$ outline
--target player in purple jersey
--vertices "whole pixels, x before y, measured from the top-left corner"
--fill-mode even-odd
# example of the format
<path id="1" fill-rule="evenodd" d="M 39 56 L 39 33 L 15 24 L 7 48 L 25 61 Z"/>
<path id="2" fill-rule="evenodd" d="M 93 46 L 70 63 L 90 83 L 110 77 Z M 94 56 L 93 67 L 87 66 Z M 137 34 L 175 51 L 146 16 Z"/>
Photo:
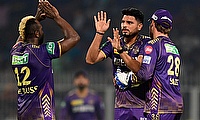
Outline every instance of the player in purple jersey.
<path id="1" fill-rule="evenodd" d="M 150 80 L 152 83 L 149 91 L 147 97 L 145 109 L 145 113 L 147 113 L 148 120 L 179 120 L 183 111 L 183 100 L 180 91 L 180 84 L 179 80 L 181 59 L 179 52 L 177 48 L 174 44 L 169 37 L 169 34 L 172 28 L 172 15 L 167 10 L 159 9 L 152 16 L 150 20 L 151 23 L 149 27 L 150 35 L 153 39 L 146 44 L 144 48 L 144 56 L 143 63 L 140 70 L 137 73 L 138 80 L 143 81 Z"/>
<path id="2" fill-rule="evenodd" d="M 19 25 L 19 31 L 20 35 L 16 43 L 13 47 L 11 51 L 11 58 L 12 68 L 14 72 L 17 81 L 18 91 L 18 120 L 55 120 L 54 89 L 53 72 L 51 63 L 52 59 L 58 58 L 66 52 L 76 45 L 80 38 L 76 31 L 59 15 L 59 13 L 55 7 L 51 5 L 48 1 L 40 1 L 36 17 L 31 16 L 27 16 L 22 19 Z M 54 42 L 48 42 L 43 45 L 43 33 L 42 26 L 39 21 L 45 17 L 49 18 L 55 21 L 62 30 L 64 34 L 64 38 L 60 41 Z"/>
<path id="3" fill-rule="evenodd" d="M 89 79 L 87 73 L 83 71 L 77 71 L 79 72 L 75 73 L 74 80 L 74 84 L 76 87 L 77 88 L 71 91 L 70 91 L 65 99 L 65 101 L 61 103 L 61 109 L 60 116 L 60 120 L 103 120 L 104 118 L 104 108 L 103 103 L 101 99 L 93 90 L 89 89 Z"/>
<path id="4" fill-rule="evenodd" d="M 144 17 L 142 12 L 137 9 L 133 8 L 127 8 L 122 10 L 122 14 L 121 27 L 122 37 L 119 36 L 119 29 L 113 29 L 114 34 L 115 38 L 113 39 L 120 38 L 120 43 L 117 47 L 113 47 L 113 40 L 109 37 L 107 42 L 103 44 L 101 48 L 99 49 L 103 36 L 109 27 L 111 19 L 107 20 L 106 12 L 98 12 L 98 17 L 94 16 L 96 30 L 96 34 L 92 43 L 87 53 L 86 58 L 86 63 L 93 64 L 99 62 L 109 57 L 112 59 L 113 69 L 113 79 L 116 91 L 115 106 L 115 120 L 145 120 L 143 113 L 145 102 L 145 94 L 148 90 L 148 83 L 146 82 L 143 84 L 138 84 L 134 86 L 130 84 L 133 76 L 135 78 L 135 74 L 130 71 L 136 70 L 138 71 L 142 62 L 143 56 L 143 45 L 150 40 L 150 38 L 139 34 L 143 26 L 143 21 Z M 140 62 L 133 62 L 138 61 Z"/>

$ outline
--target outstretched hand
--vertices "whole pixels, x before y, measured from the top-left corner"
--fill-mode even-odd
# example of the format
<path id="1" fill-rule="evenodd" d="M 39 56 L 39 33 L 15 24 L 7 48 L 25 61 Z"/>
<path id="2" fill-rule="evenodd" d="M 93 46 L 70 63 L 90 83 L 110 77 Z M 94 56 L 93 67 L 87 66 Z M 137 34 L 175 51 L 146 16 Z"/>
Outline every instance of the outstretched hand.
<path id="1" fill-rule="evenodd" d="M 96 29 L 97 32 L 102 33 L 104 34 L 108 29 L 110 25 L 110 19 L 107 20 L 107 13 L 102 11 L 100 12 L 98 12 L 98 16 L 94 16 L 95 25 Z"/>
<path id="2" fill-rule="evenodd" d="M 42 9 L 42 10 L 45 14 L 45 16 L 51 19 L 53 19 L 59 17 L 59 13 L 57 9 L 46 0 L 39 0 L 39 8 Z"/>
<path id="3" fill-rule="evenodd" d="M 113 28 L 113 34 L 114 38 L 112 39 L 109 37 L 107 38 L 111 43 L 114 49 L 121 50 L 122 48 L 120 44 L 120 39 L 119 30 L 117 28 Z"/>

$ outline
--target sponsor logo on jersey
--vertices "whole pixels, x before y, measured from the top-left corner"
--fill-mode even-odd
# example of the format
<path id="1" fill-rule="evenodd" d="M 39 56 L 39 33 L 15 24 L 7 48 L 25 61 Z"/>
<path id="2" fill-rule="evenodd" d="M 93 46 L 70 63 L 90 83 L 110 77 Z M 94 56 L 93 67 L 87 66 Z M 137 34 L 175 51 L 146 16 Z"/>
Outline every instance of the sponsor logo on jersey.
<path id="1" fill-rule="evenodd" d="M 85 102 L 81 99 L 79 99 L 71 101 L 71 105 L 73 106 L 77 106 L 85 104 L 83 103 Z"/>
<path id="2" fill-rule="evenodd" d="M 143 63 L 148 64 L 150 64 L 151 58 L 150 56 L 144 56 Z"/>
<path id="3" fill-rule="evenodd" d="M 79 113 L 90 112 L 94 112 L 95 110 L 94 105 L 85 104 L 87 105 L 73 106 L 72 107 L 72 112 L 75 113 Z"/>
<path id="4" fill-rule="evenodd" d="M 134 55 L 135 54 L 138 54 L 139 52 L 139 47 L 137 46 L 135 46 L 133 50 Z"/>
<path id="5" fill-rule="evenodd" d="M 15 55 L 12 56 L 12 65 L 16 65 L 27 64 L 28 63 L 28 59 L 29 53 L 25 53 L 25 54 L 21 56 Z"/>
<path id="6" fill-rule="evenodd" d="M 53 42 L 48 42 L 46 46 L 46 48 L 48 52 L 48 53 L 53 55 L 55 50 L 55 43 Z"/>
<path id="7" fill-rule="evenodd" d="M 117 49 L 114 49 L 114 54 L 119 54 L 117 51 Z"/>
<path id="8" fill-rule="evenodd" d="M 124 63 L 123 59 L 114 57 L 114 65 L 119 66 L 126 66 L 125 61 Z"/>
<path id="9" fill-rule="evenodd" d="M 152 46 L 146 46 L 145 48 L 145 52 L 146 54 L 150 54 L 153 50 Z"/>
<path id="10" fill-rule="evenodd" d="M 166 43 L 164 46 L 165 46 L 166 52 L 166 53 L 170 53 L 179 55 L 178 48 L 177 50 L 176 46 Z"/>

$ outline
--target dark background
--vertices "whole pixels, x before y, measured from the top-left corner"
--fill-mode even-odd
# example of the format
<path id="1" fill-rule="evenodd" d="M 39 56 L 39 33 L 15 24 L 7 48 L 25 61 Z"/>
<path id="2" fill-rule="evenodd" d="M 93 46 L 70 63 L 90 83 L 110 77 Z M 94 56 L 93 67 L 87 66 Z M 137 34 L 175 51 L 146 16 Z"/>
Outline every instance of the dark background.
<path id="1" fill-rule="evenodd" d="M 108 13 L 108 18 L 111 18 L 111 28 L 106 32 L 104 42 L 107 36 L 112 36 L 112 27 L 116 27 L 120 28 L 121 14 L 120 12 L 122 8 L 129 7 L 135 7 L 143 11 L 145 17 L 145 21 L 143 29 L 141 33 L 147 35 L 148 35 L 148 20 L 155 10 L 162 8 L 169 10 L 173 16 L 173 29 L 170 35 L 171 38 L 179 48 L 182 58 L 182 72 L 181 77 L 182 91 L 185 101 L 185 111 L 182 118 L 183 120 L 188 119 L 197 119 L 200 117 L 194 113 L 198 112 L 200 107 L 199 102 L 200 84 L 199 80 L 200 62 L 199 63 L 200 57 L 199 53 L 200 51 L 200 23 L 199 25 L 200 17 L 200 1 L 196 0 L 53 0 L 49 1 L 59 10 L 61 16 L 67 20 L 78 32 L 81 37 L 81 41 L 71 50 L 59 59 L 53 62 L 55 79 L 55 85 L 57 94 L 56 98 L 58 99 L 57 109 L 59 109 L 59 103 L 67 91 L 72 88 L 72 82 L 71 77 L 76 70 L 83 69 L 87 70 L 89 72 L 91 80 L 91 87 L 95 88 L 105 99 L 105 92 L 101 86 L 112 86 L 111 77 L 111 63 L 109 59 L 95 65 L 87 65 L 85 62 L 85 56 L 88 48 L 94 36 L 95 32 L 93 17 L 98 11 L 103 10 Z M 12 119 L 16 114 L 16 86 L 11 69 L 9 52 L 12 46 L 15 42 L 18 36 L 18 25 L 22 17 L 29 15 L 35 15 L 37 7 L 37 0 L 0 0 L 0 74 L 0 87 L 1 95 L 0 100 L 2 101 L 0 104 L 0 119 Z M 53 41 L 61 39 L 63 36 L 61 31 L 52 20 L 46 19 L 42 23 L 46 41 Z"/>

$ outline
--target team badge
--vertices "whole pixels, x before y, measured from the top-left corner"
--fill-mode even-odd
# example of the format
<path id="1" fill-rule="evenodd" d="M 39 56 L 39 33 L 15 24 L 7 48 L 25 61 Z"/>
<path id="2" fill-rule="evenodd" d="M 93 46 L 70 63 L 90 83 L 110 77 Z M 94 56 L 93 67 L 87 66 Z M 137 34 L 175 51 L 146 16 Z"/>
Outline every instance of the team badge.
<path id="1" fill-rule="evenodd" d="M 138 54 L 139 52 L 139 47 L 137 46 L 135 46 L 133 50 L 134 54 Z"/>
<path id="2" fill-rule="evenodd" d="M 146 46 L 145 48 L 145 52 L 146 54 L 150 54 L 153 50 L 152 46 Z"/>

